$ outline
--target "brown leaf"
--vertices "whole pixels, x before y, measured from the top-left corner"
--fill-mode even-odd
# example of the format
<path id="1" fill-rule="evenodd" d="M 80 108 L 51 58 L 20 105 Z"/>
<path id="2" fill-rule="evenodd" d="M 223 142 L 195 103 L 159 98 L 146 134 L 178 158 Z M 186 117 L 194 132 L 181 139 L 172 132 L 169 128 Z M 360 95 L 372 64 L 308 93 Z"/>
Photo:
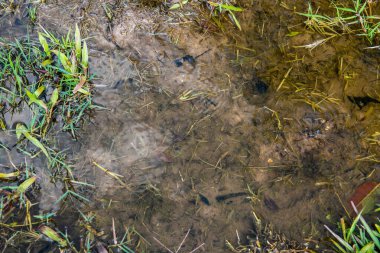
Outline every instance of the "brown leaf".
<path id="1" fill-rule="evenodd" d="M 349 203 L 353 202 L 356 207 L 360 210 L 361 209 L 367 209 L 369 208 L 365 205 L 370 205 L 371 200 L 377 193 L 377 189 L 379 189 L 380 185 L 380 183 L 374 182 L 366 182 L 357 187 L 354 193 L 351 197 L 349 201 Z M 371 210 L 366 210 L 369 211 Z"/>
<path id="2" fill-rule="evenodd" d="M 86 82 L 87 80 L 85 76 L 81 76 L 80 78 L 80 82 L 76 85 L 73 91 L 74 95 L 77 91 L 78 93 L 78 90 L 82 88 L 82 87 Z"/>

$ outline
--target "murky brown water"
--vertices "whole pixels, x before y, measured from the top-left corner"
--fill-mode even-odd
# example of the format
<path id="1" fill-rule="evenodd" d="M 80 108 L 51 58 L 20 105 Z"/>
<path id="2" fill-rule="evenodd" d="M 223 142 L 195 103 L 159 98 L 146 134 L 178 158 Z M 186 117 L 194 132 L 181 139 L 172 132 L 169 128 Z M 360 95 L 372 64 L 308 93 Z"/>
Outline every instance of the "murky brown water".
<path id="1" fill-rule="evenodd" d="M 69 152 L 75 164 L 74 172 L 78 180 L 95 185 L 86 192 L 93 202 L 82 209 L 96 213 L 96 226 L 110 234 L 114 217 L 119 234 L 127 226 L 134 226 L 149 243 L 149 252 L 166 252 L 157 240 L 171 249 L 178 247 L 190 228 L 190 232 L 179 252 L 190 252 L 202 244 L 201 252 L 228 252 L 224 241 L 236 243 L 239 238 L 243 243 L 255 228 L 252 211 L 266 223 L 272 224 L 274 230 L 292 240 L 312 242 L 325 237 L 324 224 L 333 225 L 344 212 L 341 202 L 345 204 L 357 185 L 365 181 L 380 181 L 378 162 L 357 159 L 379 154 L 378 148 L 363 140 L 379 127 L 379 104 L 373 103 L 360 107 L 349 101 L 348 97 L 378 96 L 378 52 L 365 50 L 361 40 L 350 38 L 349 44 L 343 37 L 312 50 L 296 47 L 312 43 L 321 37 L 304 29 L 303 19 L 292 11 L 305 11 L 307 4 L 284 1 L 281 5 L 272 1 L 241 1 L 246 10 L 238 17 L 243 27 L 242 33 L 228 24 L 224 34 L 204 18 L 194 16 L 190 9 L 172 13 L 121 1 L 49 1 L 38 8 L 40 24 L 51 31 L 64 34 L 78 22 L 87 34 L 91 57 L 90 62 L 91 72 L 97 74 L 95 102 L 107 109 L 97 110 L 90 123 L 86 125 L 77 143 L 64 136 L 60 142 L 62 147 L 72 147 Z M 58 210 L 57 206 L 50 205 L 61 195 L 60 184 L 49 183 L 49 175 L 41 170 L 40 181 L 42 191 L 39 208 L 46 211 Z M 15 25 L 16 20 L 24 20 L 22 13 L 1 20 L 1 36 L 18 38 L 26 33 L 26 25 Z M 125 186 L 96 167 L 93 162 L 121 176 Z M 115 10 L 112 22 L 104 15 L 103 3 L 111 4 Z M 184 60 L 182 66 L 177 67 L 174 61 L 187 55 L 200 56 L 194 62 Z M 293 31 L 302 32 L 295 37 L 286 36 Z M 62 224 L 71 227 L 72 218 Z M 249 187 L 254 195 L 247 195 Z M 4 143 L 6 132 L 0 138 Z M 289 70 L 289 75 L 283 83 L 284 77 Z M 342 73 L 338 68 L 343 63 Z M 6 163 L 6 156 L 0 163 Z"/>

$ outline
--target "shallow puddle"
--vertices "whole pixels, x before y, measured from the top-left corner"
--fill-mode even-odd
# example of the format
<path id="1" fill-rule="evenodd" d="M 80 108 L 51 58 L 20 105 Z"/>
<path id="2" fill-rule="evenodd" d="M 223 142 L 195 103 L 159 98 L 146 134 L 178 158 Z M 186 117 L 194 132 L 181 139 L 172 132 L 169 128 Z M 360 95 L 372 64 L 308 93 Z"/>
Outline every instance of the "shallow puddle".
<path id="1" fill-rule="evenodd" d="M 365 181 L 379 182 L 378 147 L 364 140 L 379 127 L 379 104 L 375 101 L 363 102 L 359 107 L 354 99 L 379 92 L 377 52 L 364 50 L 356 37 L 349 44 L 337 37 L 335 45 L 327 43 L 312 50 L 303 47 L 321 38 L 303 27 L 304 18 L 292 11 L 306 11 L 306 3 L 262 1 L 241 1 L 245 11 L 238 16 L 243 29 L 242 33 L 231 24 L 226 24 L 225 32 L 221 32 L 209 19 L 195 16 L 191 8 L 167 13 L 158 8 L 125 1 L 67 1 L 59 0 L 40 5 L 38 9 L 40 24 L 54 33 L 64 34 L 77 22 L 87 34 L 90 51 L 90 71 L 96 75 L 93 83 L 96 89 L 94 101 L 98 107 L 75 141 L 66 132 L 58 136 L 57 147 L 65 148 L 74 165 L 73 172 L 78 181 L 92 185 L 81 190 L 91 202 L 79 204 L 82 212 L 92 212 L 95 216 L 96 229 L 107 233 L 101 240 L 106 244 L 114 241 L 113 232 L 120 238 L 126 227 L 136 227 L 148 252 L 169 252 L 165 247 L 178 252 L 229 252 L 225 241 L 243 244 L 255 239 L 262 231 L 255 217 L 262 219 L 262 224 L 270 224 L 270 233 L 284 235 L 277 240 L 297 241 L 301 245 L 315 247 L 327 234 L 323 225 L 335 226 L 355 188 Z M 75 208 L 53 205 L 62 193 L 62 183 L 49 181 L 50 174 L 42 169 L 41 161 L 34 161 L 38 172 L 40 190 L 39 207 L 41 212 L 58 211 L 63 219 L 57 222 L 61 228 L 68 227 L 69 232 L 80 233 L 73 223 L 78 216 Z M 19 19 L 2 17 L 0 37 L 17 38 L 26 34 L 26 26 L 19 24 L 28 20 L 21 10 Z M 10 147 L 17 140 L 5 132 L 1 132 L 0 142 Z M 112 8 L 112 19 L 108 18 L 102 5 Z M 7 165 L 8 159 L 5 153 L 1 153 L 0 164 Z M 21 121 L 16 114 L 5 122 Z M 293 31 L 301 32 L 296 36 L 288 36 Z M 81 239 L 71 235 L 78 245 Z M 318 1 L 326 8 L 324 1 Z"/>

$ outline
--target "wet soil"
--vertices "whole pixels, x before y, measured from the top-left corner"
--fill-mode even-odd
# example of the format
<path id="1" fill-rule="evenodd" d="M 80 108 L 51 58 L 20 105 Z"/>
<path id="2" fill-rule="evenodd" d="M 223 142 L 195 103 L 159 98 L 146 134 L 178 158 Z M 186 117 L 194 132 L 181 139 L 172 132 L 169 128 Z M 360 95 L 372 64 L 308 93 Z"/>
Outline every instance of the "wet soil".
<path id="1" fill-rule="evenodd" d="M 241 1 L 245 11 L 238 17 L 244 31 L 240 32 L 226 20 L 224 33 L 206 16 L 193 11 L 198 5 L 190 5 L 177 12 L 166 12 L 159 6 L 150 6 L 136 2 L 110 1 L 59 1 L 50 1 L 38 7 L 39 23 L 51 31 L 64 34 L 78 22 L 87 35 L 91 58 L 90 69 L 98 77 L 93 81 L 96 88 L 95 102 L 105 109 L 97 110 L 76 141 L 62 137 L 62 146 L 71 147 L 70 155 L 75 165 L 74 172 L 79 181 L 93 184 L 94 188 L 86 192 L 93 203 L 82 208 L 95 213 L 98 228 L 111 234 L 112 218 L 116 221 L 117 232 L 122 233 L 124 227 L 134 226 L 149 243 L 149 252 L 165 252 L 160 243 L 171 249 L 178 247 L 190 228 L 190 232 L 180 252 L 190 252 L 203 243 L 202 252 L 227 252 L 226 240 L 244 242 L 255 229 L 253 212 L 265 222 L 272 224 L 273 230 L 301 243 L 318 241 L 326 235 L 323 224 L 334 226 L 339 217 L 345 215 L 344 208 L 355 188 L 365 181 L 380 181 L 378 161 L 363 158 L 379 154 L 379 148 L 364 140 L 375 132 L 379 125 L 379 104 L 374 101 L 359 106 L 348 97 L 378 97 L 378 51 L 367 51 L 362 40 L 352 37 L 335 39 L 312 50 L 299 47 L 312 43 L 322 37 L 304 28 L 303 18 L 293 11 L 306 11 L 307 5 L 284 0 L 281 5 L 272 1 Z M 50 192 L 49 196 L 41 195 L 40 209 L 48 211 L 59 208 L 47 204 L 60 195 L 60 185 L 41 183 L 41 187 Z M 8 20 L 2 22 L 0 35 L 4 37 L 20 37 L 26 32 Z M 94 162 L 121 176 L 127 187 L 94 166 Z M 108 19 L 102 6 L 104 2 L 113 8 L 112 20 Z M 316 1 L 315 5 L 327 9 L 326 1 Z M 296 36 L 287 36 L 293 31 L 301 32 Z"/>

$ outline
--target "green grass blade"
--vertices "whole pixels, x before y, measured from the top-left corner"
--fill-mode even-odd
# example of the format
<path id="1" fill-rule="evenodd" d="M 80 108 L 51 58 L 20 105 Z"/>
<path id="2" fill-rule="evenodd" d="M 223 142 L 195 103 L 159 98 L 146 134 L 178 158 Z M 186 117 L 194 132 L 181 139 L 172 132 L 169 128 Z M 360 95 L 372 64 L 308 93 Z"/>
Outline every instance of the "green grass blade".
<path id="1" fill-rule="evenodd" d="M 356 226 L 359 220 L 359 216 L 357 216 L 354 220 L 347 234 L 347 239 L 349 240 L 351 237 L 353 233 L 356 228 Z"/>
<path id="2" fill-rule="evenodd" d="M 68 244 L 66 240 L 61 237 L 58 233 L 49 227 L 44 225 L 45 226 L 41 226 L 39 230 L 40 230 L 40 232 L 52 240 L 58 243 L 60 247 L 62 247 L 64 248 L 68 246 Z"/>
<path id="3" fill-rule="evenodd" d="M 76 23 L 75 30 L 75 53 L 78 63 L 80 60 L 82 47 L 81 49 L 81 37 L 79 28 L 77 24 Z"/>
<path id="4" fill-rule="evenodd" d="M 30 134 L 28 130 L 23 124 L 19 123 L 18 123 L 16 127 L 16 134 L 19 140 L 22 134 L 23 135 L 31 142 L 43 152 L 50 161 L 50 157 L 49 154 L 46 149 L 41 142 L 40 142 L 34 137 Z"/>
<path id="5" fill-rule="evenodd" d="M 83 42 L 82 55 L 82 61 L 81 63 L 83 68 L 87 69 L 88 67 L 88 50 L 87 46 L 86 41 Z"/>
<path id="6" fill-rule="evenodd" d="M 342 248 L 340 244 L 334 240 L 330 238 L 329 240 L 333 243 L 336 248 L 342 253 L 351 253 Z"/>
<path id="7" fill-rule="evenodd" d="M 25 193 L 30 186 L 36 181 L 36 177 L 34 177 L 36 176 L 32 177 L 26 180 L 18 186 L 17 191 L 20 195 L 21 194 Z"/>
<path id="8" fill-rule="evenodd" d="M 52 107 L 54 107 L 57 102 L 59 98 L 59 92 L 58 88 L 55 88 L 50 99 L 51 108 Z"/>
<path id="9" fill-rule="evenodd" d="M 71 73 L 71 63 L 65 54 L 64 54 L 57 50 L 52 50 L 52 52 L 56 54 L 58 57 L 61 63 L 65 70 L 66 71 L 69 73 Z"/>
<path id="10" fill-rule="evenodd" d="M 235 24 L 241 32 L 242 29 L 241 26 L 239 22 L 236 17 L 232 11 L 229 11 L 229 13 L 231 16 Z"/>
<path id="11" fill-rule="evenodd" d="M 51 52 L 48 44 L 47 41 L 44 36 L 40 33 L 38 33 L 39 37 L 40 44 L 42 45 L 44 51 L 49 58 L 50 58 L 51 54 Z"/>
<path id="12" fill-rule="evenodd" d="M 371 242 L 369 243 L 363 247 L 360 251 L 360 253 L 373 253 L 374 251 L 374 244 L 375 243 Z"/>
<path id="13" fill-rule="evenodd" d="M 362 223 L 366 231 L 369 235 L 378 249 L 380 249 L 380 244 L 379 240 L 372 231 L 372 230 L 364 219 L 361 215 L 359 215 L 361 223 Z"/>
<path id="14" fill-rule="evenodd" d="M 45 109 L 46 113 L 47 111 L 47 107 L 45 103 L 41 100 L 37 98 L 37 97 L 33 92 L 32 94 L 29 90 L 25 89 L 26 94 L 29 99 L 29 103 L 28 103 L 29 105 L 33 103 L 34 103 Z"/>
<path id="15" fill-rule="evenodd" d="M 235 11 L 239 12 L 243 11 L 243 9 L 239 7 L 236 7 L 232 5 L 220 4 L 220 5 L 223 9 L 231 11 Z"/>
<path id="16" fill-rule="evenodd" d="M 344 247 L 350 251 L 353 251 L 353 248 L 343 239 L 332 231 L 328 226 L 324 225 L 327 230 L 337 239 L 339 243 L 343 245 Z"/>
<path id="17" fill-rule="evenodd" d="M 339 10 L 347 12 L 356 13 L 356 11 L 352 9 L 348 8 L 340 7 L 336 7 L 337 10 Z"/>

